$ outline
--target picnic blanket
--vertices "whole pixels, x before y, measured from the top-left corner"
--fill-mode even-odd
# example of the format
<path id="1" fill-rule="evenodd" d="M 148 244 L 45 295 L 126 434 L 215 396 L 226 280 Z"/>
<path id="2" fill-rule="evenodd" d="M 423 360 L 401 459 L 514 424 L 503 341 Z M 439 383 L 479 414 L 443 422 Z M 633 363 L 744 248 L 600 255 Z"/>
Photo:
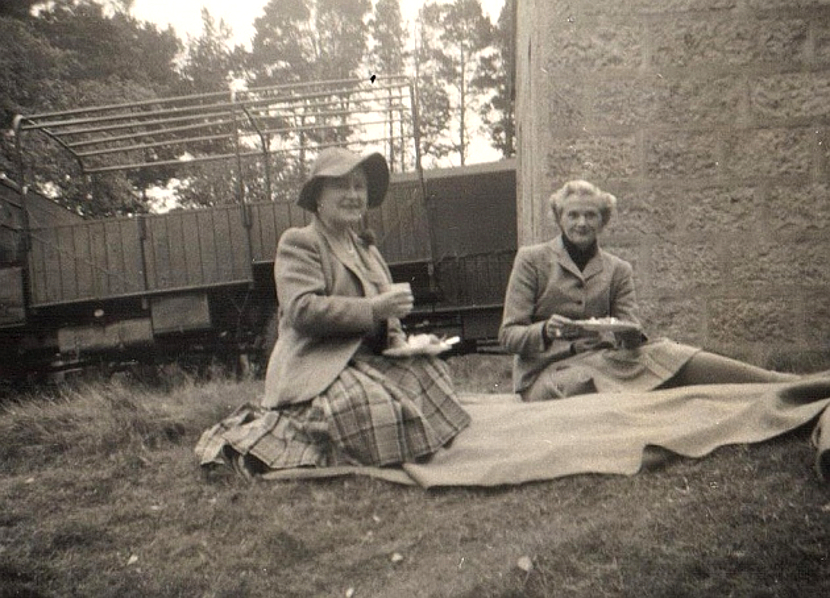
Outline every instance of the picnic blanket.
<path id="1" fill-rule="evenodd" d="M 815 470 L 823 480 L 830 479 L 830 380 L 830 371 L 786 383 L 704 385 L 634 393 L 598 393 L 545 402 L 522 403 L 516 395 L 465 394 L 461 399 L 472 418 L 471 425 L 425 463 L 407 463 L 399 467 L 373 467 L 345 466 L 271 471 L 262 475 L 264 479 L 281 480 L 364 474 L 403 484 L 416 484 L 425 488 L 444 486 L 492 486 L 524 483 L 583 473 L 633 475 L 655 454 L 678 455 L 693 458 L 702 457 L 724 445 L 762 442 L 808 424 L 815 425 L 812 437 L 816 450 Z"/>

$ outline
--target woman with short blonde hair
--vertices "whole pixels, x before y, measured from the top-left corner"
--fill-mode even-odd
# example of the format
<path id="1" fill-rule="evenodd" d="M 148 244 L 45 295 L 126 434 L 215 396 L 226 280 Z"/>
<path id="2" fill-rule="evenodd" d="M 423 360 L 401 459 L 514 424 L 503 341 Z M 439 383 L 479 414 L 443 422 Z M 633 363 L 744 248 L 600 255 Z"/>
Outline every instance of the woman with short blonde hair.
<path id="1" fill-rule="evenodd" d="M 663 387 L 722 382 L 764 382 L 793 380 L 792 375 L 769 371 L 666 339 L 647 340 L 640 323 L 631 264 L 600 248 L 599 238 L 616 208 L 617 200 L 615 196 L 584 180 L 573 180 L 566 183 L 549 197 L 552 214 L 560 232 L 553 240 L 518 249 L 508 284 L 499 336 L 501 344 L 515 356 L 513 373 L 514 389 L 527 402 L 595 392 L 642 391 Z"/>

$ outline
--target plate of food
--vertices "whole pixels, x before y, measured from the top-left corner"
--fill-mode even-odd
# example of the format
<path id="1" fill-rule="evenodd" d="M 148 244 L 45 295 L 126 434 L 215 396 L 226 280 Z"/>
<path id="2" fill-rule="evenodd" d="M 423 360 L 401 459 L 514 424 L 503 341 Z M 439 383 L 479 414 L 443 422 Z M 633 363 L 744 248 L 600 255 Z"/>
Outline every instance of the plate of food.
<path id="1" fill-rule="evenodd" d="M 604 317 L 600 318 L 593 318 L 582 320 L 577 320 L 572 323 L 586 331 L 607 332 L 623 332 L 640 330 L 640 326 L 635 323 L 626 321 L 613 317 Z"/>
<path id="2" fill-rule="evenodd" d="M 451 347 L 460 341 L 460 337 L 456 336 L 444 339 L 442 339 L 432 334 L 415 334 L 407 336 L 407 341 L 405 345 L 391 348 L 384 350 L 383 355 L 393 357 L 405 357 L 417 355 L 437 355 L 451 349 Z"/>

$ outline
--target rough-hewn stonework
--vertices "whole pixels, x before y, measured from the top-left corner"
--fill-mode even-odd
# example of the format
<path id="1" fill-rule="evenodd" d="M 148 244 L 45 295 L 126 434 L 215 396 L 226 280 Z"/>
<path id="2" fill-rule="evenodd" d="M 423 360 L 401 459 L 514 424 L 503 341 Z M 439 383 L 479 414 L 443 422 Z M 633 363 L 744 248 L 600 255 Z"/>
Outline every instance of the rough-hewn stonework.
<path id="1" fill-rule="evenodd" d="M 519 243 L 544 240 L 555 232 L 547 208 L 547 195 L 569 178 L 587 178 L 618 195 L 619 213 L 606 231 L 605 246 L 633 262 L 643 314 L 652 335 L 676 338 L 764 365 L 787 365 L 805 355 L 830 357 L 830 0 L 517 0 L 517 126 L 519 133 Z"/>

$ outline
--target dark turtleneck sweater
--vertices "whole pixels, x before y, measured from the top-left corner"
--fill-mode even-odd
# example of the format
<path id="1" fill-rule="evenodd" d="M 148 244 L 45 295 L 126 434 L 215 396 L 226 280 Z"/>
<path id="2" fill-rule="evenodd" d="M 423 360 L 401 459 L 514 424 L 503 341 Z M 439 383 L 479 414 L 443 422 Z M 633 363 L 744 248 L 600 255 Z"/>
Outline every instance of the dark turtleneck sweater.
<path id="1" fill-rule="evenodd" d="M 562 237 L 564 245 L 569 255 L 580 271 L 583 271 L 588 262 L 597 254 L 598 248 L 597 242 L 595 240 L 587 249 L 582 249 L 573 243 L 563 234 Z"/>

